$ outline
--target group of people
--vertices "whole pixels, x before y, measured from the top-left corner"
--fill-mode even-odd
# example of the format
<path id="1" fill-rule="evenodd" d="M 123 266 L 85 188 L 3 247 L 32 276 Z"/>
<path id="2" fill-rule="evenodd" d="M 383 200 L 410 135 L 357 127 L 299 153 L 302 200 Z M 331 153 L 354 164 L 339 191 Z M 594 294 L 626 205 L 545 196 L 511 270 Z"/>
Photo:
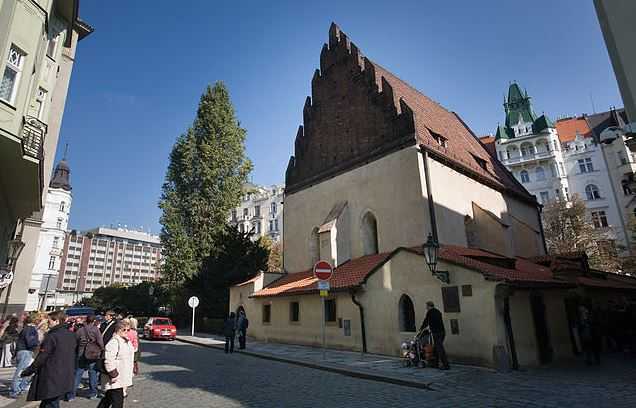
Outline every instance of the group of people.
<path id="1" fill-rule="evenodd" d="M 2 364 L 16 364 L 11 390 L 11 397 L 16 398 L 27 392 L 27 401 L 41 401 L 40 408 L 58 408 L 61 400 L 71 401 L 76 398 L 84 373 L 88 371 L 88 399 L 97 399 L 102 395 L 97 408 L 123 408 L 127 388 L 132 386 L 133 375 L 137 373 L 137 362 L 139 354 L 139 342 L 137 332 L 137 320 L 130 316 L 126 319 L 109 310 L 103 317 L 88 316 L 68 319 L 62 311 L 55 311 L 47 314 L 35 313 L 22 316 L 14 316 L 0 324 L 0 344 L 2 344 Z"/>
<path id="2" fill-rule="evenodd" d="M 242 350 L 246 348 L 246 332 L 249 325 L 249 322 L 243 309 L 241 309 L 238 314 L 231 312 L 224 322 L 223 329 L 223 334 L 225 338 L 225 353 L 233 353 L 235 340 L 237 334 L 238 332 L 239 345 L 239 349 Z"/>

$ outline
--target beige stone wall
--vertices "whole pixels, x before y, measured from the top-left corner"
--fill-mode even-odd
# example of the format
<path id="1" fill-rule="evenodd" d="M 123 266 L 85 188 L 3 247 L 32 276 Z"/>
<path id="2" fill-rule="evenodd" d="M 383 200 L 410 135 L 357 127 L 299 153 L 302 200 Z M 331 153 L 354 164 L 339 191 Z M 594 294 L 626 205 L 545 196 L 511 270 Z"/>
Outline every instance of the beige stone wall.
<path id="1" fill-rule="evenodd" d="M 265 298 L 249 298 L 253 284 L 230 288 L 230 310 L 235 311 L 242 305 L 250 322 L 247 335 L 263 341 L 267 341 L 315 346 L 321 346 L 321 323 L 322 316 L 321 301 L 318 295 L 289 296 Z M 361 350 L 361 339 L 358 308 L 352 302 L 349 293 L 332 293 L 328 299 L 336 299 L 336 322 L 326 322 L 326 343 L 329 348 L 356 350 Z M 298 323 L 290 321 L 290 302 L 299 302 L 300 311 Z M 344 329 L 338 326 L 338 319 L 351 320 L 351 336 L 345 336 Z M 270 323 L 263 323 L 263 307 L 266 303 L 271 305 L 271 316 Z"/>
<path id="2" fill-rule="evenodd" d="M 369 352 L 393 355 L 398 355 L 401 342 L 414 336 L 412 332 L 400 332 L 399 321 L 399 301 L 403 294 L 409 295 L 414 305 L 416 318 L 416 328 L 419 328 L 426 314 L 425 302 L 431 299 L 443 314 L 447 334 L 445 344 L 447 352 L 452 359 L 491 365 L 492 361 L 492 348 L 497 342 L 495 327 L 495 304 L 494 299 L 495 283 L 484 279 L 480 274 L 452 264 L 440 262 L 438 268 L 450 272 L 451 285 L 446 285 L 430 274 L 423 257 L 403 251 L 397 254 L 370 278 L 360 299 L 365 307 Z M 444 313 L 441 286 L 459 286 L 460 296 L 460 313 Z M 458 319 L 459 335 L 451 334 L 450 319 Z M 472 285 L 472 296 L 461 296 L 461 285 Z"/>
<path id="3" fill-rule="evenodd" d="M 312 267 L 311 257 L 309 249 L 312 229 L 321 225 L 336 202 L 341 201 L 348 201 L 351 257 L 356 258 L 362 256 L 363 252 L 360 236 L 361 219 L 365 211 L 371 210 L 377 219 L 379 252 L 390 251 L 401 245 L 412 246 L 422 244 L 426 239 L 428 214 L 417 170 L 418 151 L 413 147 L 404 149 L 318 184 L 285 197 L 284 267 L 287 272 L 300 272 Z"/>

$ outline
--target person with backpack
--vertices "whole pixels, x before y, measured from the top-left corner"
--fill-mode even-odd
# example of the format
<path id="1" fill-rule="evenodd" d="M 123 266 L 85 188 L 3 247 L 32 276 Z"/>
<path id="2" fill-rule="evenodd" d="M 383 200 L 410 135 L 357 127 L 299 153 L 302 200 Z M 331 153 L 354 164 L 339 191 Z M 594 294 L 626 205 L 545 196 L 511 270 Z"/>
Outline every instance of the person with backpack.
<path id="1" fill-rule="evenodd" d="M 248 327 L 249 322 L 245 314 L 244 310 L 240 310 L 237 321 L 237 325 L 239 344 L 239 349 L 242 350 L 246 348 L 246 331 Z"/>
<path id="2" fill-rule="evenodd" d="M 30 366 L 33 361 L 33 353 L 40 344 L 37 328 L 33 316 L 27 316 L 24 322 L 25 325 L 20 333 L 16 342 L 16 369 L 14 373 L 10 394 L 11 398 L 16 398 L 27 390 L 30 382 L 29 378 L 25 378 L 21 377 L 23 370 Z"/>
<path id="3" fill-rule="evenodd" d="M 65 397 L 69 401 L 75 399 L 77 390 L 81 382 L 84 372 L 88 370 L 89 380 L 89 393 L 87 398 L 92 399 L 97 399 L 98 393 L 97 387 L 98 379 L 98 373 L 96 367 L 96 362 L 101 358 L 104 347 L 102 335 L 96 324 L 96 320 L 94 316 L 87 316 L 85 323 L 76 333 L 78 344 L 78 367 L 75 373 L 75 381 L 73 390 Z"/>

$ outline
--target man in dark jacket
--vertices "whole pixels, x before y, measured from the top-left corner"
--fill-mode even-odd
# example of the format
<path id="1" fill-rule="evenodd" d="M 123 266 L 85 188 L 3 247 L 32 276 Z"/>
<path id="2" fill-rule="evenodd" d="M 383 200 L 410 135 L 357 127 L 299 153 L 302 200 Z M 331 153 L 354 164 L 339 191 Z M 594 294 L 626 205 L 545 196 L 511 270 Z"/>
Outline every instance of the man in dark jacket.
<path id="1" fill-rule="evenodd" d="M 426 301 L 427 314 L 421 326 L 420 331 L 427 327 L 428 327 L 433 338 L 433 350 L 437 364 L 441 363 L 440 369 L 445 370 L 450 369 L 443 343 L 445 338 L 445 329 L 441 312 L 434 307 L 434 303 L 431 301 Z"/>
<path id="2" fill-rule="evenodd" d="M 73 391 L 67 395 L 66 399 L 70 401 L 76 397 L 76 391 L 79 386 L 84 372 L 88 369 L 89 377 L 89 399 L 96 399 L 98 394 L 97 386 L 98 382 L 98 372 L 96 368 L 96 362 L 101 356 L 104 349 L 104 344 L 102 335 L 98 327 L 94 316 L 87 316 L 85 324 L 75 333 L 78 341 L 78 367 L 75 374 L 75 381 Z"/>
<path id="3" fill-rule="evenodd" d="M 115 311 L 110 310 L 105 313 L 105 320 L 100 326 L 100 331 L 102 334 L 103 339 L 103 343 L 106 344 L 110 341 L 114 333 L 115 326 L 117 322 L 115 318 Z"/>
<path id="4" fill-rule="evenodd" d="M 234 349 L 234 345 L 236 325 L 236 317 L 234 312 L 231 312 L 228 318 L 224 322 L 223 330 L 223 334 L 225 337 L 225 353 L 233 353 Z"/>
<path id="5" fill-rule="evenodd" d="M 39 352 L 34 362 L 27 369 L 22 372 L 22 376 L 35 375 L 28 393 L 27 401 L 41 401 L 40 408 L 59 408 L 61 398 L 73 388 L 76 360 L 77 341 L 75 335 L 69 331 L 64 323 L 65 319 L 64 313 L 60 311 L 53 311 L 48 316 L 50 329 L 43 339 Z"/>
<path id="6" fill-rule="evenodd" d="M 248 327 L 249 322 L 245 314 L 244 310 L 240 310 L 238 314 L 236 329 L 238 330 L 239 348 L 242 350 L 246 348 L 246 331 Z"/>

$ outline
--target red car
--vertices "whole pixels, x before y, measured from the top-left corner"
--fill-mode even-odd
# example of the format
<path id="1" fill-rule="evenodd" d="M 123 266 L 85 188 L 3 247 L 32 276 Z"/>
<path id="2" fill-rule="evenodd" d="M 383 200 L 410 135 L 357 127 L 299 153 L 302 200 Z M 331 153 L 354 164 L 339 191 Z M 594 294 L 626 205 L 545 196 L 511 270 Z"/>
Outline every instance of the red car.
<path id="1" fill-rule="evenodd" d="M 176 337 L 177 331 L 171 320 L 169 318 L 161 317 L 151 317 L 148 321 L 144 326 L 144 330 L 143 334 L 145 339 L 165 339 L 174 340 Z"/>

